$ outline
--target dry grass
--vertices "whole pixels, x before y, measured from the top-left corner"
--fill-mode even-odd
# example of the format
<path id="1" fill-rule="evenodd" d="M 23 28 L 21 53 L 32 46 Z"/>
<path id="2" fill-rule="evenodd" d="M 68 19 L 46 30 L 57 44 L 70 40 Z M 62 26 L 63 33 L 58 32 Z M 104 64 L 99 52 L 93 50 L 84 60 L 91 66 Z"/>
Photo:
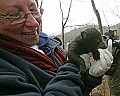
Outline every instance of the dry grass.
<path id="1" fill-rule="evenodd" d="M 102 96 L 110 96 L 110 92 L 108 82 L 108 77 L 106 75 L 103 77 L 103 81 L 102 84 L 93 89 L 91 93 L 97 93 L 95 92 L 102 94 Z"/>
<path id="2" fill-rule="evenodd" d="M 110 92 L 108 82 L 108 76 L 106 75 L 104 75 L 103 78 L 101 85 L 100 85 L 93 89 L 91 93 L 96 93 L 96 92 L 101 94 L 103 96 L 110 96 Z M 93 59 L 92 57 L 90 60 L 91 64 L 92 64 L 94 60 Z"/>

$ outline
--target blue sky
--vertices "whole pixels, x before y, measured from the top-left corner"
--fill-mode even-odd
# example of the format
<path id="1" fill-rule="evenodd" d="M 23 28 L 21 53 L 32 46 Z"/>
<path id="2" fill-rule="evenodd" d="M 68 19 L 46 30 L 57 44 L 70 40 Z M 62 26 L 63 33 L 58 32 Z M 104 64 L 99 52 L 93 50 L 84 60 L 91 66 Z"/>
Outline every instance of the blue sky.
<path id="1" fill-rule="evenodd" d="M 43 0 L 43 7 L 44 11 L 42 19 L 43 19 L 43 31 L 49 35 L 56 35 L 61 34 L 61 16 L 62 18 L 59 4 L 59 0 Z M 72 7 L 71 6 L 71 11 L 68 23 L 66 24 L 70 26 L 77 25 L 92 24 L 98 24 L 95 14 L 92 8 L 91 1 L 92 0 L 73 0 Z M 94 1 L 99 12 L 102 20 L 102 24 L 107 26 L 108 25 L 114 25 L 120 22 L 120 1 L 118 0 L 94 0 Z M 62 4 L 62 8 L 64 13 L 64 18 L 66 18 L 69 6 L 70 0 L 61 0 Z M 65 29 L 65 32 L 67 32 L 73 29 L 75 27 L 70 27 Z M 40 3 L 40 0 L 39 1 Z"/>

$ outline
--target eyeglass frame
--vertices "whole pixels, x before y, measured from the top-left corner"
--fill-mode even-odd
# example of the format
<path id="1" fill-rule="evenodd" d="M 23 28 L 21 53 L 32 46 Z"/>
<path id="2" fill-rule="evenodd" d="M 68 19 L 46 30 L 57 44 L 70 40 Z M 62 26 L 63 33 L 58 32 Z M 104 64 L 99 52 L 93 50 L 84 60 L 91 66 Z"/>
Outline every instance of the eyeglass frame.
<path id="1" fill-rule="evenodd" d="M 11 13 L 5 15 L 1 15 L 0 18 L 5 19 L 7 19 L 11 21 L 11 23 L 15 24 L 12 22 L 22 19 L 24 20 L 21 22 L 14 23 L 17 24 L 23 23 L 27 20 L 27 16 L 30 14 L 33 14 L 31 15 L 35 18 L 40 18 L 41 16 L 41 15 L 38 9 L 40 8 L 37 8 L 37 9 L 30 11 L 31 12 L 26 14 L 24 11 L 23 13 L 23 11 Z M 17 14 L 18 12 L 20 16 L 19 16 L 15 18 L 13 17 L 14 18 L 10 18 L 10 15 L 14 15 Z M 35 16 L 36 14 L 40 16 L 36 17 Z M 1 12 L 0 12 L 0 13 L 5 14 Z M 13 19 L 15 20 L 12 20 Z"/>

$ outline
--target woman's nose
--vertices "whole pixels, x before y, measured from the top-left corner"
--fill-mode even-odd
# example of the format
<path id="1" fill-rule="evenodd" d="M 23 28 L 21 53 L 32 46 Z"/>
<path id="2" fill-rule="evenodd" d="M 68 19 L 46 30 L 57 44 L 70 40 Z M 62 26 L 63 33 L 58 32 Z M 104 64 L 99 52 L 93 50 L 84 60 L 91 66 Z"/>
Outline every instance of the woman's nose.
<path id="1" fill-rule="evenodd" d="M 25 23 L 26 26 L 35 26 L 35 27 L 40 25 L 41 23 L 41 15 L 39 18 L 35 18 L 30 12 L 28 15 L 27 13 L 27 17 Z"/>

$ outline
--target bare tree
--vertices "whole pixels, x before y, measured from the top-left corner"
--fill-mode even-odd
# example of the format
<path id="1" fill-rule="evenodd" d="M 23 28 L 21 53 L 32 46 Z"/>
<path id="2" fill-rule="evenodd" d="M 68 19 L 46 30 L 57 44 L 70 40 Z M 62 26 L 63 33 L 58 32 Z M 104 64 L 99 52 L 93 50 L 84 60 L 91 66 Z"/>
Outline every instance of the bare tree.
<path id="1" fill-rule="evenodd" d="M 101 20 L 100 15 L 97 9 L 96 8 L 94 1 L 95 0 L 91 0 L 91 2 L 92 6 L 97 18 L 99 27 L 101 33 L 103 34 L 103 30 Z"/>
<path id="2" fill-rule="evenodd" d="M 61 0 L 59 0 L 61 13 L 62 13 L 62 45 L 64 50 L 64 29 L 67 23 L 69 17 L 72 4 L 72 0 L 70 2 L 69 8 L 67 16 L 64 23 L 64 13 L 63 12 Z"/>
<path id="3" fill-rule="evenodd" d="M 40 12 L 41 16 L 44 14 L 43 13 L 44 9 L 42 8 L 43 2 L 43 0 L 41 0 L 40 5 Z M 42 20 L 41 21 L 41 26 L 40 24 L 41 28 L 40 31 L 42 31 Z M 41 17 L 41 19 L 43 18 Z"/>

